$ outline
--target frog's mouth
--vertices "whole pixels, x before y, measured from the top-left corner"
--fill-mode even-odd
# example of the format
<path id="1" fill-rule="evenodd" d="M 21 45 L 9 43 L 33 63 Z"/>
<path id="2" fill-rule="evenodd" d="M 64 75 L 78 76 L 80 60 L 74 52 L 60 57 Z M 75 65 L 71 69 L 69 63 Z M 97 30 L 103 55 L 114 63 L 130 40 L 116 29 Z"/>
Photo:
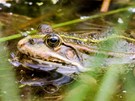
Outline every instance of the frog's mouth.
<path id="1" fill-rule="evenodd" d="M 20 52 L 19 57 L 14 55 L 14 57 L 12 54 L 12 60 L 11 58 L 10 63 L 16 67 L 22 66 L 32 70 L 33 69 L 41 71 L 55 71 L 62 74 L 66 75 L 75 74 L 73 73 L 77 74 L 81 72 L 81 71 L 85 71 L 84 67 L 79 63 L 68 60 L 65 60 L 69 63 L 64 63 L 55 61 L 51 61 L 43 60 L 31 57 L 24 54 L 21 54 Z M 22 59 L 19 59 L 20 58 Z"/>
<path id="2" fill-rule="evenodd" d="M 48 61 L 44 61 L 39 59 L 31 58 L 33 61 L 33 63 L 28 63 L 28 62 L 24 64 L 28 67 L 31 67 L 33 69 L 37 69 L 43 71 L 50 71 L 54 70 L 60 73 L 65 74 L 69 74 L 78 73 L 81 71 L 79 70 L 77 65 L 81 65 L 79 64 L 74 65 L 72 64 L 64 64 L 56 62 Z M 36 61 L 40 62 L 38 63 L 34 62 Z"/>

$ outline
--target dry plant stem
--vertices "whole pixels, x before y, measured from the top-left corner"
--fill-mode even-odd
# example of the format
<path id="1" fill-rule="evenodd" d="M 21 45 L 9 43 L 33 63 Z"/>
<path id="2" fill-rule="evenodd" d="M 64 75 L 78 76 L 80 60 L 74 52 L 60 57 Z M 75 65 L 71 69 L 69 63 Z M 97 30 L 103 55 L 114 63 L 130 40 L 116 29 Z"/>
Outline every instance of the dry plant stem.
<path id="1" fill-rule="evenodd" d="M 107 12 L 109 8 L 111 0 L 103 0 L 103 1 L 100 11 L 103 12 Z"/>

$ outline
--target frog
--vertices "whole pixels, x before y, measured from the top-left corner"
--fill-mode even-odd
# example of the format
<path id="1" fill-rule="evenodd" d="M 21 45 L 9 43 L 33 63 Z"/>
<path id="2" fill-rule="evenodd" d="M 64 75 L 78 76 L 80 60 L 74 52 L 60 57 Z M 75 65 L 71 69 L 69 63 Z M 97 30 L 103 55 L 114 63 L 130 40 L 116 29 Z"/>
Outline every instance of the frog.
<path id="1" fill-rule="evenodd" d="M 51 26 L 44 24 L 43 24 L 38 27 L 39 31 L 40 30 L 38 34 L 34 35 L 30 35 L 22 39 L 18 42 L 17 47 L 18 51 L 16 55 L 15 54 L 11 54 L 12 60 L 11 58 L 10 63 L 16 67 L 20 67 L 21 66 L 27 68 L 25 69 L 29 69 L 26 71 L 34 71 L 34 70 L 38 71 L 46 73 L 44 74 L 49 74 L 49 76 L 51 72 L 51 80 L 49 80 L 44 77 L 40 78 L 36 77 L 36 80 L 32 78 L 33 79 L 27 80 L 22 80 L 22 78 L 19 82 L 24 85 L 37 86 L 43 86 L 45 87 L 50 85 L 52 90 L 44 90 L 49 93 L 56 92 L 61 85 L 69 83 L 74 80 L 71 77 L 72 74 L 77 74 L 83 71 L 85 71 L 85 69 L 83 66 L 83 64 L 81 54 L 75 47 L 74 49 L 74 45 L 69 43 L 64 42 L 60 35 L 56 32 L 52 30 Z M 32 75 L 36 75 L 35 71 Z M 52 76 L 55 75 L 56 77 Z M 43 73 L 41 74 L 44 75 Z"/>
<path id="2" fill-rule="evenodd" d="M 134 61 L 134 52 L 126 53 L 123 52 L 124 50 L 121 52 L 117 51 L 117 52 L 108 51 L 108 50 L 101 51 L 96 48 L 98 47 L 92 46 L 96 44 L 90 44 L 91 46 L 87 45 L 84 45 L 81 40 L 74 38 L 75 39 L 70 39 L 66 38 L 64 41 L 64 36 L 57 32 L 53 30 L 53 28 L 49 25 L 45 24 L 41 24 L 38 28 L 38 33 L 34 35 L 30 35 L 20 40 L 17 45 L 18 51 L 17 55 L 13 54 L 10 63 L 16 67 L 22 66 L 31 71 L 39 71 L 43 73 L 47 72 L 52 73 L 53 76 L 60 75 L 60 78 L 49 81 L 48 82 L 45 78 L 41 78 L 34 80 L 21 81 L 21 84 L 35 86 L 49 86 L 49 85 L 53 86 L 53 90 L 51 91 L 46 91 L 51 93 L 57 91 L 58 87 L 58 86 L 62 86 L 63 84 L 70 83 L 75 78 L 71 78 L 75 75 L 77 75 L 81 73 L 90 71 L 92 70 L 90 62 L 94 61 L 94 57 L 95 56 L 90 53 L 95 53 L 104 54 L 108 55 L 108 58 L 104 59 L 104 63 L 101 63 L 101 67 L 103 67 L 114 64 L 122 64 L 133 63 Z M 126 44 L 129 45 L 127 41 L 123 40 L 122 41 L 125 47 Z M 130 48 L 132 47 L 133 49 L 134 45 L 132 43 L 131 47 L 130 46 L 129 50 L 134 50 Z M 88 39 L 89 34 L 86 34 L 87 37 Z M 68 80 L 63 80 L 66 78 Z M 72 42 L 69 41 L 72 40 Z"/>
<path id="3" fill-rule="evenodd" d="M 75 72 L 77 73 L 81 71 L 85 70 L 85 69 L 82 64 L 82 57 L 78 54 L 80 54 L 78 50 L 76 50 L 72 44 L 66 43 L 65 43 L 59 35 L 55 32 L 47 32 L 48 31 L 47 28 L 45 28 L 46 32 L 42 31 L 44 34 L 40 35 L 36 35 L 28 36 L 24 38 L 19 41 L 17 47 L 20 53 L 27 56 L 27 58 L 23 58 L 19 61 L 24 67 L 28 67 L 32 69 L 38 69 L 44 71 L 46 71 L 56 69 L 56 71 L 57 71 L 64 74 L 67 73 L 67 76 L 69 72 L 73 73 Z M 34 64 L 34 62 L 38 62 L 37 66 L 34 67 L 32 64 Z M 45 69 L 43 65 L 47 65 Z M 65 69 L 66 72 L 64 73 L 63 69 Z M 42 26 L 44 26 L 43 24 Z M 46 24 L 45 26 L 47 26 Z"/>

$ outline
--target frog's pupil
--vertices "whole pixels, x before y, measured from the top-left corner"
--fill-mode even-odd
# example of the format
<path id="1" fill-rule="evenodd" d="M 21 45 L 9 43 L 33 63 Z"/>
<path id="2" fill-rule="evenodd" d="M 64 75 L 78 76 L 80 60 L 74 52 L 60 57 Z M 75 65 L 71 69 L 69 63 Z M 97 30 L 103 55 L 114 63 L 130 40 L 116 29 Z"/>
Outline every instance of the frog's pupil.
<path id="1" fill-rule="evenodd" d="M 54 43 L 58 41 L 58 38 L 54 37 L 52 37 L 51 39 L 50 37 L 50 42 Z"/>

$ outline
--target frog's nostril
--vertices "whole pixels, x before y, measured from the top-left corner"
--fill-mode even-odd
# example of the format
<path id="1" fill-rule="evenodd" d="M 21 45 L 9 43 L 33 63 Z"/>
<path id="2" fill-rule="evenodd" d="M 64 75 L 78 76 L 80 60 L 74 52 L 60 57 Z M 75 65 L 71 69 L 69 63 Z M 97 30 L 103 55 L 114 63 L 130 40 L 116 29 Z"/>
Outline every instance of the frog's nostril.
<path id="1" fill-rule="evenodd" d="M 29 43 L 33 45 L 34 43 L 35 45 L 35 43 L 34 39 L 29 39 Z"/>

